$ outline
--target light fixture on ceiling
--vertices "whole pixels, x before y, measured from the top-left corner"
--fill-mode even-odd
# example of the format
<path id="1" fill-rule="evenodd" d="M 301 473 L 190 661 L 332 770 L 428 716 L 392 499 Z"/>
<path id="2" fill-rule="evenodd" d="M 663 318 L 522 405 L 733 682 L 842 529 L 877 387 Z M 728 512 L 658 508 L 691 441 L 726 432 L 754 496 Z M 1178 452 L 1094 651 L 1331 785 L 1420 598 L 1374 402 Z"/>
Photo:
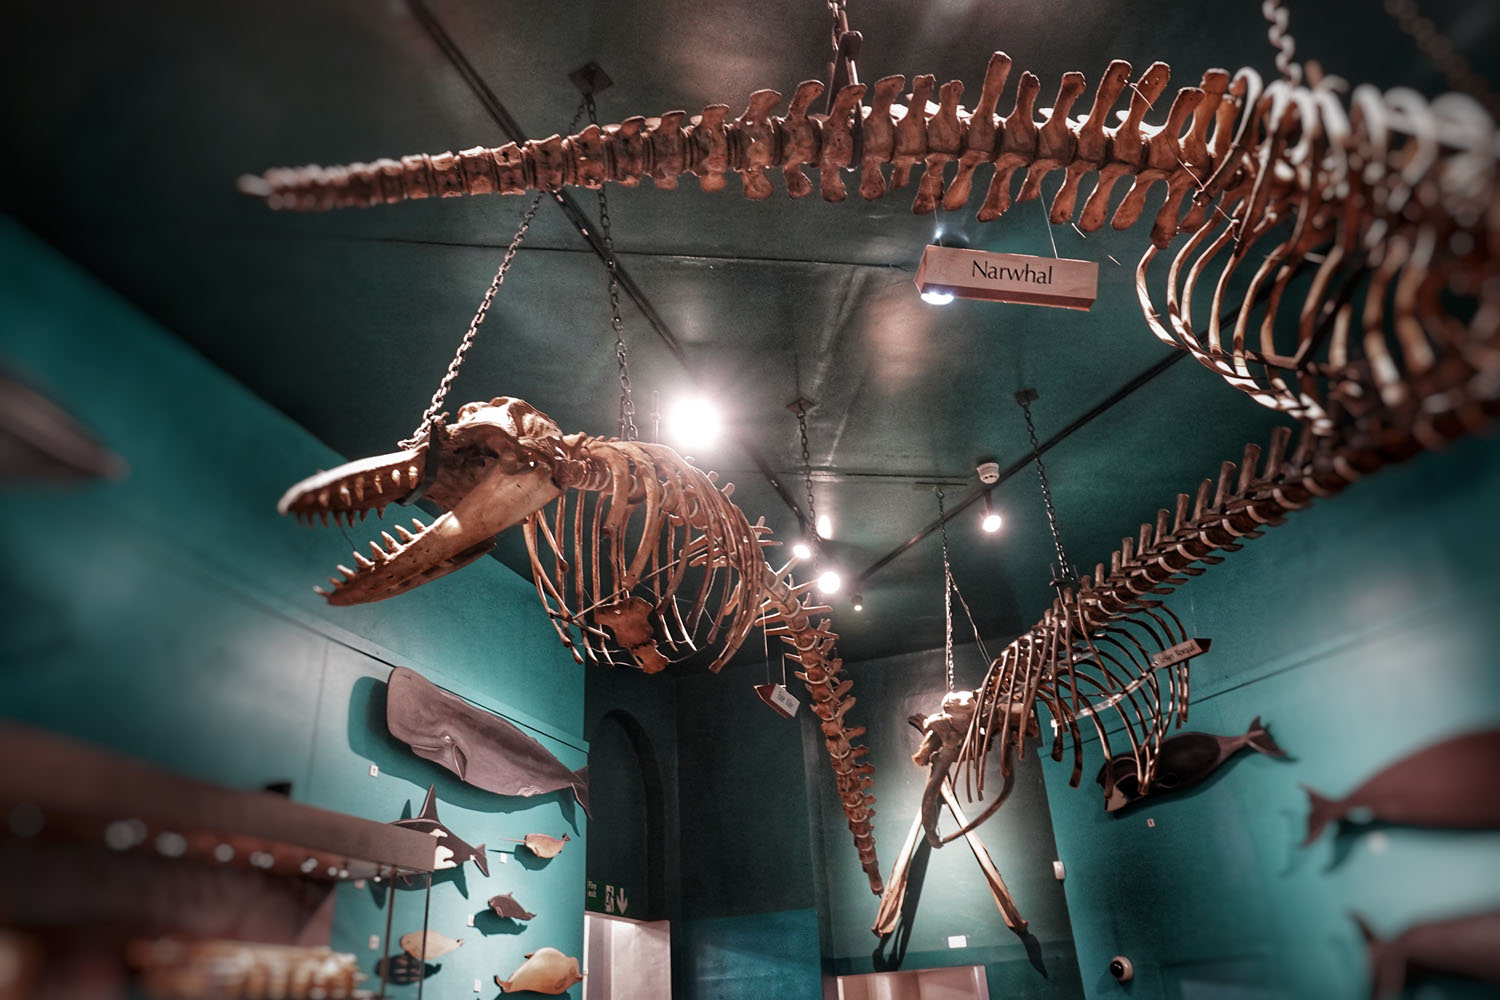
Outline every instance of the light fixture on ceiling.
<path id="1" fill-rule="evenodd" d="M 842 578 L 840 573 L 833 569 L 827 569 L 820 573 L 817 579 L 817 585 L 819 592 L 825 595 L 832 595 L 838 593 L 842 586 Z"/>
<path id="2" fill-rule="evenodd" d="M 851 602 L 853 611 L 858 612 L 862 612 L 864 609 L 864 604 L 862 595 L 857 592 L 852 595 Z"/>
<path id="3" fill-rule="evenodd" d="M 833 535 L 833 523 L 831 518 L 827 513 L 817 515 L 816 521 L 816 530 L 817 534 L 820 539 L 832 539 Z"/>
<path id="4" fill-rule="evenodd" d="M 716 441 L 722 425 L 722 418 L 718 409 L 712 402 L 700 396 L 681 398 L 674 403 L 669 413 L 668 424 L 670 434 L 677 443 L 690 448 L 712 446 Z"/>
<path id="5" fill-rule="evenodd" d="M 995 533 L 1000 529 L 1002 522 L 1000 514 L 994 510 L 992 499 L 992 488 L 999 480 L 1000 467 L 996 461 L 986 460 L 978 463 L 976 470 L 981 483 L 990 488 L 985 490 L 981 526 L 982 530 L 988 533 Z"/>
<path id="6" fill-rule="evenodd" d="M 792 554 L 796 559 L 804 561 L 812 557 L 812 547 L 805 541 L 799 540 L 792 545 Z"/>

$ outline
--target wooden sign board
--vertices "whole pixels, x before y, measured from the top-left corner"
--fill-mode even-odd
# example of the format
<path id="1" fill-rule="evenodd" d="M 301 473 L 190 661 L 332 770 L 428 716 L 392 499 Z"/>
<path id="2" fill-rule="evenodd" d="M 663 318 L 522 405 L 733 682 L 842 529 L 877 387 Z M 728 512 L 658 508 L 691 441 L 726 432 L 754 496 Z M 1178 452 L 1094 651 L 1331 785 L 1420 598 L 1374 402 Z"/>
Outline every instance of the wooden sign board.
<path id="1" fill-rule="evenodd" d="M 928 245 L 924 253 L 915 278 L 921 292 L 948 292 L 956 297 L 1084 310 L 1090 309 L 1097 296 L 1098 262 L 977 251 Z"/>

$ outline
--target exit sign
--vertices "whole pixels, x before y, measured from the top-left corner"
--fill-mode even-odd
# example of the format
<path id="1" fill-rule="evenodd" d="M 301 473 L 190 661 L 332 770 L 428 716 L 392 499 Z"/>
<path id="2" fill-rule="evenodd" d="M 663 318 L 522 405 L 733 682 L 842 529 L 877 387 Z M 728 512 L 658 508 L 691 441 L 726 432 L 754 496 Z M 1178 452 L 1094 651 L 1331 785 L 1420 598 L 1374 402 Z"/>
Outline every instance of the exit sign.
<path id="1" fill-rule="evenodd" d="M 916 284 L 922 292 L 945 292 L 964 298 L 1085 310 L 1090 309 L 1097 296 L 1098 262 L 979 251 L 929 245 L 924 252 L 916 277 Z"/>

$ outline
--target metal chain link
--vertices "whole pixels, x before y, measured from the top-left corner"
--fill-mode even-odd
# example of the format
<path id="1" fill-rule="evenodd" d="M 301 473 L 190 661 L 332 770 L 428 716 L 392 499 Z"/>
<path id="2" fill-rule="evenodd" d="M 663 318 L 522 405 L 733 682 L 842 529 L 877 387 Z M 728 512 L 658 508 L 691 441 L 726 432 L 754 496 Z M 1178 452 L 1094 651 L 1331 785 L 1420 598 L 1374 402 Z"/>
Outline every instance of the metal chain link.
<path id="1" fill-rule="evenodd" d="M 955 588 L 951 569 L 944 503 L 945 494 L 940 487 L 936 489 L 938 508 L 944 575 L 945 673 L 948 692 L 954 691 L 954 668 L 952 622 L 952 595 Z"/>
<path id="2" fill-rule="evenodd" d="M 811 542 L 815 560 L 820 550 L 820 537 L 818 531 L 811 475 L 810 450 L 807 431 L 807 413 L 811 406 L 805 399 L 798 398 L 794 411 L 798 419 L 805 490 L 810 528 Z"/>
<path id="3" fill-rule="evenodd" d="M 1436 26 L 1432 20 L 1422 15 L 1415 0 L 1385 0 L 1384 8 L 1395 21 L 1402 32 L 1415 41 L 1420 50 L 1428 57 L 1443 75 L 1448 85 L 1471 96 L 1485 105 L 1492 115 L 1500 116 L 1500 99 L 1482 76 L 1474 72 L 1468 60 L 1456 50 L 1451 42 Z"/>
<path id="4" fill-rule="evenodd" d="M 609 278 L 608 290 L 611 313 L 611 324 L 615 337 L 614 345 L 618 369 L 620 392 L 618 421 L 620 438 L 629 441 L 636 441 L 635 409 L 629 372 L 627 348 L 623 336 L 623 320 L 621 316 L 618 272 L 605 185 L 601 185 L 597 193 L 599 208 L 601 241 L 605 251 L 605 261 Z M 585 96 L 585 102 L 591 123 L 598 126 L 597 110 L 592 94 Z"/>
<path id="5" fill-rule="evenodd" d="M 1029 407 L 1029 400 L 1025 394 L 1017 394 L 1017 401 L 1022 409 L 1039 477 L 1041 490 L 1058 561 L 1058 568 L 1053 583 L 1059 586 L 1073 581 L 1073 570 L 1067 558 L 1061 536 L 1049 483 L 1042 458 L 1036 431 Z"/>
<path id="6" fill-rule="evenodd" d="M 546 192 L 539 190 L 530 203 L 475 314 L 468 327 L 453 358 L 415 429 L 409 437 L 398 442 L 403 449 L 413 447 L 420 442 L 438 417 L 447 394 L 457 376 L 499 289 L 526 235 Z M 568 126 L 568 133 L 572 134 L 590 102 L 587 98 L 579 106 Z"/>
<path id="7" fill-rule="evenodd" d="M 1277 51 L 1275 65 L 1283 77 L 1295 85 L 1301 83 L 1303 78 L 1303 70 L 1301 65 L 1295 61 L 1295 40 L 1289 31 L 1289 11 L 1280 0 L 1263 0 L 1262 11 L 1269 24 L 1267 33 L 1270 43 Z"/>

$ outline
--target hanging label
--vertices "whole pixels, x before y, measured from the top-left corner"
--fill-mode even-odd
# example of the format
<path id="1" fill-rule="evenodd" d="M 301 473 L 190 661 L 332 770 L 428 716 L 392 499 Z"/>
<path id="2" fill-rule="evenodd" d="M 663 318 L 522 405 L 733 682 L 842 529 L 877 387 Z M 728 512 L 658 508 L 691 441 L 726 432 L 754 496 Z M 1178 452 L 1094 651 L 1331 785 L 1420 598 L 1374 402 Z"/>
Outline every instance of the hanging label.
<path id="1" fill-rule="evenodd" d="M 1212 640 L 1205 638 L 1191 638 L 1183 642 L 1151 655 L 1151 663 L 1154 668 L 1161 668 L 1177 664 L 1208 651 Z"/>
<path id="2" fill-rule="evenodd" d="M 1097 297 L 1098 262 L 979 251 L 929 245 L 925 250 L 916 275 L 916 284 L 921 292 L 949 293 L 962 298 L 1089 310 Z"/>
<path id="3" fill-rule="evenodd" d="M 779 714 L 786 718 L 793 718 L 800 707 L 800 701 L 788 691 L 784 684 L 762 684 L 753 686 L 758 696 L 769 706 Z"/>

